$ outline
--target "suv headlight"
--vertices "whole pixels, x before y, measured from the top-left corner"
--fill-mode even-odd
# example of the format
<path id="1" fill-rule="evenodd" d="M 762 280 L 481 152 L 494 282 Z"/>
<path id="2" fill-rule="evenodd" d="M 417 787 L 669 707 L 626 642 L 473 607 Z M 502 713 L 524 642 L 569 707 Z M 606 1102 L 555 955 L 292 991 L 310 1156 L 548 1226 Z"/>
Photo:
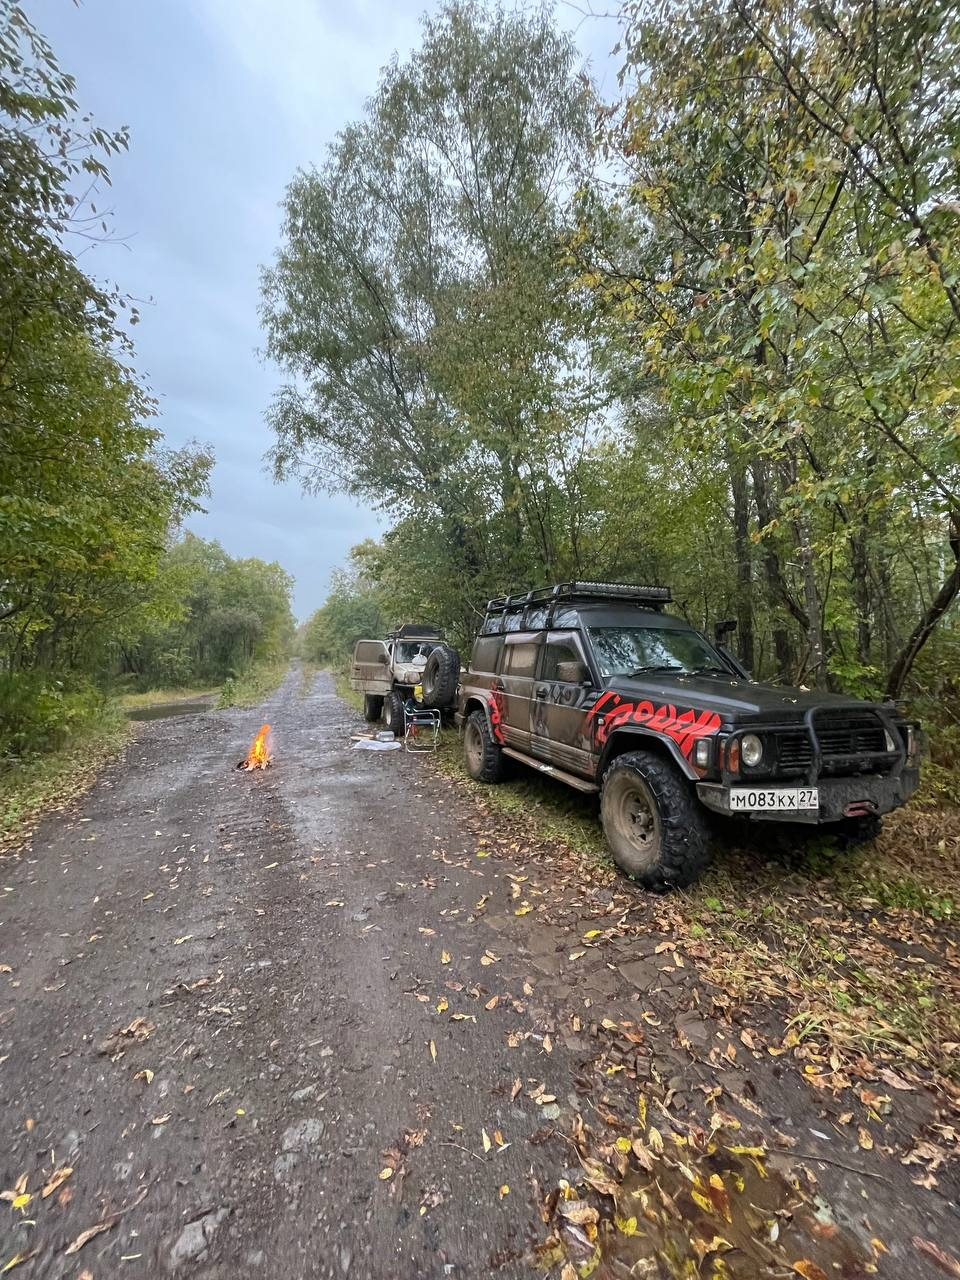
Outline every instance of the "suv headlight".
<path id="1" fill-rule="evenodd" d="M 747 733 L 740 739 L 741 757 L 742 763 L 748 767 L 755 767 L 760 764 L 763 756 L 763 745 L 761 740 L 757 735 Z"/>

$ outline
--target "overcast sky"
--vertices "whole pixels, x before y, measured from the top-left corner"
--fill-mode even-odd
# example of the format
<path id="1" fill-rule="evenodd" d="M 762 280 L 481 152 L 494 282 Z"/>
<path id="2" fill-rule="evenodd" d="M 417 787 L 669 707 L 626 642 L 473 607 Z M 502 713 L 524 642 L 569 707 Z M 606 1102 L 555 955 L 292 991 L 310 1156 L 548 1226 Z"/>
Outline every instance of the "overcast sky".
<path id="1" fill-rule="evenodd" d="M 77 84 L 77 101 L 105 127 L 130 126 L 131 150 L 111 161 L 113 184 L 100 203 L 112 209 L 119 243 L 99 246 L 82 259 L 85 269 L 149 303 L 135 332 L 139 366 L 159 400 L 161 429 L 172 446 L 194 438 L 213 446 L 217 460 L 208 512 L 191 523 L 198 535 L 219 540 L 231 555 L 277 560 L 296 578 L 295 611 L 301 619 L 323 602 L 331 569 L 344 562 L 350 546 L 381 529 L 377 515 L 342 496 L 304 497 L 295 485 L 275 485 L 262 458 L 272 441 L 262 418 L 281 375 L 259 359 L 258 272 L 279 245 L 282 193 L 297 167 L 319 161 L 338 129 L 361 113 L 382 68 L 396 54 L 404 59 L 418 42 L 422 0 L 87 0 L 35 0 L 26 7 Z M 612 19 L 585 18 L 579 8 L 560 4 L 557 20 L 574 34 L 597 79 L 612 91 L 616 67 L 607 56 L 618 35 Z"/>

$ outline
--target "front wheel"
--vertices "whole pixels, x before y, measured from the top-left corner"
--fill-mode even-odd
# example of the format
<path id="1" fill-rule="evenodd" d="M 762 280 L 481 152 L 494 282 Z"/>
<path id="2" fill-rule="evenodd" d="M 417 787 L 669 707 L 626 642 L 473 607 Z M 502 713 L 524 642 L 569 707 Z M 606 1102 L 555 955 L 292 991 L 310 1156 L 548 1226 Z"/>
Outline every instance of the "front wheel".
<path id="1" fill-rule="evenodd" d="M 363 712 L 364 720 L 368 723 L 376 723 L 380 718 L 382 713 L 384 700 L 383 696 L 365 694 L 364 697 Z"/>
<path id="2" fill-rule="evenodd" d="M 393 689 L 385 696 L 383 704 L 383 720 L 386 729 L 392 731 L 397 739 L 401 739 L 404 735 L 404 701 L 398 691 Z"/>
<path id="3" fill-rule="evenodd" d="M 482 710 L 474 710 L 469 714 L 464 731 L 464 752 L 467 771 L 474 780 L 489 783 L 496 783 L 502 780 L 505 772 L 505 763 L 501 747 L 493 738 L 487 718 Z"/>
<path id="4" fill-rule="evenodd" d="M 648 888 L 684 887 L 694 882 L 709 863 L 709 836 L 705 817 L 689 784 L 669 762 L 650 752 L 636 751 L 617 756 L 604 775 L 601 799 L 601 820 L 605 836 L 617 865 L 629 876 Z"/>

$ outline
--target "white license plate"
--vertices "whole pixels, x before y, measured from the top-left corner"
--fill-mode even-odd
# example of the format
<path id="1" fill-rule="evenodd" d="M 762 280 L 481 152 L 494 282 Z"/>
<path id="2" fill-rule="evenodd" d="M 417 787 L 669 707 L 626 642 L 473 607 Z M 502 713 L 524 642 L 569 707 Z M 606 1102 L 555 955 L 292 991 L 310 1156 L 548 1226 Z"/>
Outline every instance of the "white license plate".
<path id="1" fill-rule="evenodd" d="M 787 788 L 783 787 L 761 788 L 739 786 L 730 788 L 730 808 L 732 812 L 795 812 L 819 809 L 819 796 L 817 788 Z"/>

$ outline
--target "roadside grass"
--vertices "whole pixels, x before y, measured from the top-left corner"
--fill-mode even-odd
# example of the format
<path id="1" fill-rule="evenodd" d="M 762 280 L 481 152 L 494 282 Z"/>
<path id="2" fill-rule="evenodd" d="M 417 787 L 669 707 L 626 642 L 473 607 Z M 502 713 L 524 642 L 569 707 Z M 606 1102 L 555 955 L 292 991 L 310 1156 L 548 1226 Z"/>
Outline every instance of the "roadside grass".
<path id="1" fill-rule="evenodd" d="M 256 663 L 240 676 L 227 679 L 222 686 L 217 706 L 221 709 L 232 707 L 253 707 L 271 694 L 277 689 L 289 670 L 289 663 L 286 659 L 267 662 Z"/>
<path id="2" fill-rule="evenodd" d="M 204 697 L 219 694 L 218 686 L 164 688 L 120 694 L 114 701 L 124 711 L 140 709 L 156 705 L 195 700 Z"/>
<path id="3" fill-rule="evenodd" d="M 622 932 L 639 937 L 656 931 L 682 944 L 724 1016 L 758 1025 L 775 1053 L 793 1052 L 808 1079 L 838 1087 L 850 1082 L 855 1064 L 871 1057 L 902 1070 L 919 1069 L 951 1082 L 960 1078 L 960 809 L 915 804 L 889 816 L 877 841 L 852 850 L 815 833 L 795 838 L 761 827 L 719 838 L 711 870 L 689 890 L 654 896 L 637 889 Z M 494 787 L 476 783 L 466 775 L 458 732 L 444 731 L 436 761 L 438 769 L 466 790 L 487 813 L 509 821 L 523 841 L 566 847 L 571 861 L 584 869 L 609 871 L 609 886 L 624 894 L 631 886 L 613 867 L 599 824 L 597 803 L 518 765 L 513 779 Z"/>
<path id="4" fill-rule="evenodd" d="M 349 665 L 344 665 L 331 670 L 336 694 L 355 710 L 362 712 L 363 708 L 363 694 L 351 688 L 350 681 Z"/>
<path id="5" fill-rule="evenodd" d="M 580 794 L 517 763 L 512 774 L 504 783 L 492 786 L 475 782 L 466 771 L 459 731 L 451 727 L 442 732 L 435 763 L 441 772 L 454 779 L 490 810 L 509 818 L 539 838 L 565 845 L 585 859 L 590 866 L 614 868 L 599 825 L 597 801 L 591 797 Z"/>
<path id="6" fill-rule="evenodd" d="M 99 770 L 122 750 L 134 730 L 116 706 L 108 706 L 101 717 L 58 751 L 4 764 L 0 769 L 0 855 L 13 851 L 27 839 L 37 821 L 49 812 L 60 812 L 82 795 L 92 784 Z"/>

